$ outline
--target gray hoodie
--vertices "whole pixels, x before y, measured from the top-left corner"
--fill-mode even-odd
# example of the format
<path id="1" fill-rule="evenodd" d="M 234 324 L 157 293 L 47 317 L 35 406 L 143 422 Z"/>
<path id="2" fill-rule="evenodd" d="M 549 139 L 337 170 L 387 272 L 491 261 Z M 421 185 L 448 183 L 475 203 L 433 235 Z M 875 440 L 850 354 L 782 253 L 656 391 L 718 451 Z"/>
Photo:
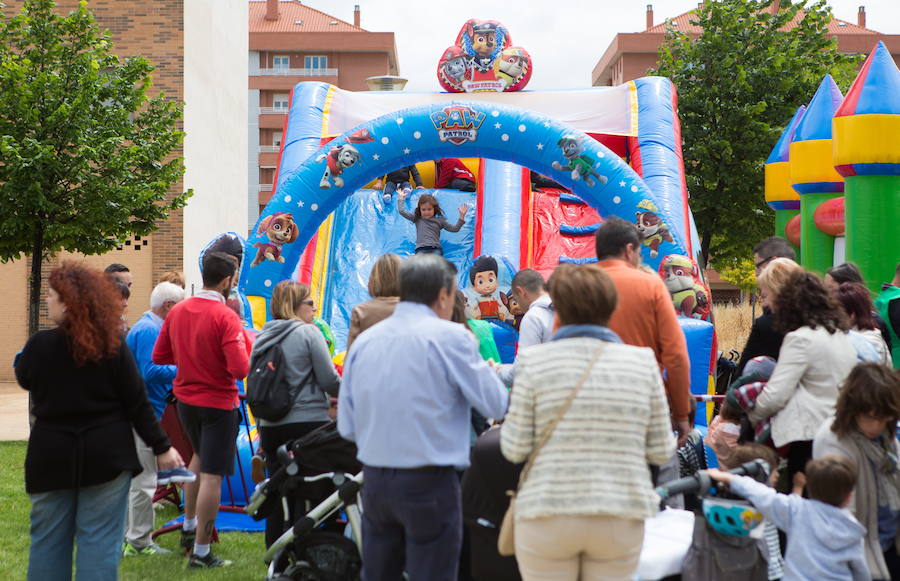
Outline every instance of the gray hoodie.
<path id="1" fill-rule="evenodd" d="M 309 376 L 307 383 L 299 393 L 290 412 L 281 420 L 274 422 L 258 419 L 260 427 L 278 426 L 291 423 L 328 421 L 327 413 L 329 405 L 328 396 L 337 397 L 339 388 L 340 379 L 332 363 L 325 340 L 317 326 L 297 320 L 276 319 L 267 322 L 257 337 L 251 355 L 251 359 L 259 352 L 280 341 L 285 356 L 286 366 L 286 377 L 292 386 L 297 386 Z"/>
<path id="2" fill-rule="evenodd" d="M 785 574 L 781 581 L 870 581 L 871 577 L 865 560 L 863 541 L 866 531 L 848 510 L 796 495 L 778 494 L 771 488 L 748 477 L 736 476 L 729 487 L 733 492 L 746 498 L 767 518 L 788 535 L 788 546 L 785 558 Z"/>

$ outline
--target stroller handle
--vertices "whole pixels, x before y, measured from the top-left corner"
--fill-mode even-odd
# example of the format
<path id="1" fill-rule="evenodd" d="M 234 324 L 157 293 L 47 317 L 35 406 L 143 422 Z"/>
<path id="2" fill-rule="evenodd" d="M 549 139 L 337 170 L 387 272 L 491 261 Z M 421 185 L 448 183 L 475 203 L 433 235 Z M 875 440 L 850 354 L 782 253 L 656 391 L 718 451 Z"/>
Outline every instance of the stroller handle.
<path id="1" fill-rule="evenodd" d="M 656 492 L 662 500 L 681 493 L 695 493 L 701 495 L 711 487 L 712 482 L 706 470 L 702 470 L 693 475 L 675 480 L 656 488 Z M 759 479 L 769 478 L 770 468 L 767 462 L 758 459 L 746 463 L 735 469 L 728 471 L 733 474 L 749 476 Z"/>

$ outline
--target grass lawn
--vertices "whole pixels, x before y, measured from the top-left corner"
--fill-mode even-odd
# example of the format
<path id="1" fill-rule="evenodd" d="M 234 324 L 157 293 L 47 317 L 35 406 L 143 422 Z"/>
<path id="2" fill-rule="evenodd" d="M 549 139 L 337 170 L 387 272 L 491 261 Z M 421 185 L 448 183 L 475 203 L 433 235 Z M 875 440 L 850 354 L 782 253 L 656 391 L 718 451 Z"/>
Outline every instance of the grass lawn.
<path id="1" fill-rule="evenodd" d="M 216 554 L 235 563 L 232 567 L 212 570 L 189 570 L 185 568 L 186 560 L 176 550 L 179 537 L 177 533 L 170 533 L 157 538 L 160 545 L 173 550 L 173 554 L 150 557 L 134 557 L 123 559 L 120 569 L 120 579 L 128 581 L 194 579 L 200 580 L 204 579 L 252 581 L 264 579 L 266 568 L 261 558 L 264 551 L 264 541 L 262 533 L 220 533 L 220 543 L 212 547 Z M 30 505 L 24 489 L 24 476 L 23 471 L 26 442 L 0 442 L 0 521 L 4 526 L 0 527 L 0 580 L 24 579 L 27 568 L 29 544 L 29 515 Z M 157 511 L 157 527 L 177 516 L 176 508 Z"/>

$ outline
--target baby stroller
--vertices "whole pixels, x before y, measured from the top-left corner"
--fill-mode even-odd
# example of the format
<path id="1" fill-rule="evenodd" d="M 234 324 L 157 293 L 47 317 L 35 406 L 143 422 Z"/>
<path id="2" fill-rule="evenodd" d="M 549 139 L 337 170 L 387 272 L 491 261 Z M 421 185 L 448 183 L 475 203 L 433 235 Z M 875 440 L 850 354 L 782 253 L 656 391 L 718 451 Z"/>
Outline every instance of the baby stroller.
<path id="1" fill-rule="evenodd" d="M 269 565 L 267 579 L 282 581 L 355 581 L 359 579 L 361 568 L 361 515 L 358 498 L 362 480 L 361 464 L 356 460 L 357 446 L 339 436 L 335 423 L 331 422 L 312 432 L 279 448 L 277 454 L 280 468 L 257 486 L 245 511 L 259 521 L 279 510 L 284 513 L 284 523 L 295 523 L 276 540 L 263 556 Z M 350 537 L 344 534 L 349 530 Z"/>

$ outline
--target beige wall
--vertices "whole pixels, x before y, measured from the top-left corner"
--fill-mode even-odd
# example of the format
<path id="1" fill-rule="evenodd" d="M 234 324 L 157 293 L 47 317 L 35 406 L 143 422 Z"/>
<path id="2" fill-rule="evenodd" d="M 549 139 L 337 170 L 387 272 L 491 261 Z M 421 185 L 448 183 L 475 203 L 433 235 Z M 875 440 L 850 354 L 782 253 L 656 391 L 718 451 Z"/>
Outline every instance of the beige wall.
<path id="1" fill-rule="evenodd" d="M 229 231 L 245 235 L 247 228 L 248 141 L 247 113 L 248 109 L 248 25 L 246 0 L 192 0 L 185 3 L 185 111 L 184 124 L 186 135 L 184 146 L 186 172 L 184 178 L 185 188 L 193 188 L 194 194 L 184 211 L 183 257 L 188 290 L 201 287 L 198 259 L 200 251 L 218 234 Z"/>

